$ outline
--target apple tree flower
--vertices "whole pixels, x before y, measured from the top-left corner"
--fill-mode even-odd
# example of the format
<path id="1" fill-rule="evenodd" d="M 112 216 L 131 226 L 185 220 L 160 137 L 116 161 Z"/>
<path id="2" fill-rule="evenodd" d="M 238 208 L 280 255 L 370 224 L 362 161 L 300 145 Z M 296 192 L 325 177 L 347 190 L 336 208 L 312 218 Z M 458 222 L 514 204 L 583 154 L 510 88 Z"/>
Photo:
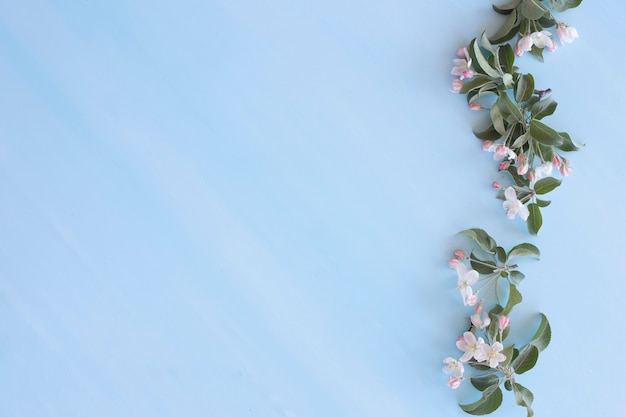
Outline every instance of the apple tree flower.
<path id="1" fill-rule="evenodd" d="M 462 336 L 457 339 L 456 346 L 464 353 L 459 360 L 461 362 L 466 362 L 475 357 L 475 355 L 479 352 L 481 347 L 485 342 L 481 337 L 476 338 L 473 332 L 466 331 Z"/>
<path id="2" fill-rule="evenodd" d="M 551 52 L 557 49 L 557 44 L 555 40 L 551 38 L 551 35 L 549 31 L 541 31 L 539 32 L 535 32 L 530 35 L 534 46 L 538 48 L 547 48 Z"/>
<path id="3" fill-rule="evenodd" d="M 517 43 L 514 48 L 514 51 L 517 56 L 520 57 L 522 56 L 524 52 L 527 52 L 531 50 L 533 43 L 533 41 L 530 35 L 528 35 L 520 37 Z"/>
<path id="4" fill-rule="evenodd" d="M 561 44 L 567 43 L 571 43 L 578 38 L 578 33 L 575 28 L 562 23 L 557 26 L 557 35 L 561 41 Z"/>
<path id="5" fill-rule="evenodd" d="M 462 377 L 464 373 L 464 364 L 452 357 L 448 357 L 443 360 L 444 365 L 443 372 L 448 373 L 453 373 L 455 376 Z"/>
<path id="6" fill-rule="evenodd" d="M 479 276 L 478 272 L 474 270 L 468 270 L 464 263 L 459 262 L 456 267 L 457 272 L 458 276 L 457 288 L 460 292 L 463 299 L 465 305 L 474 305 L 476 302 L 477 294 L 472 290 L 471 285 L 475 284 L 478 280 Z"/>
<path id="7" fill-rule="evenodd" d="M 527 207 L 518 199 L 515 191 L 513 187 L 508 187 L 505 191 L 505 197 L 506 199 L 503 204 L 503 208 L 507 211 L 507 217 L 512 220 L 517 213 L 525 222 L 529 215 L 529 211 Z"/>
<path id="8" fill-rule="evenodd" d="M 552 163 L 550 163 L 546 162 L 541 164 L 535 168 L 535 171 L 536 179 L 538 179 L 544 176 L 551 176 L 553 167 Z"/>
<path id="9" fill-rule="evenodd" d="M 463 379 L 463 377 L 460 377 L 455 375 L 451 375 L 448 380 L 447 383 L 448 386 L 453 389 L 457 389 L 460 385 Z"/>
<path id="10" fill-rule="evenodd" d="M 464 84 L 463 81 L 462 81 L 458 79 L 454 79 L 452 82 L 452 86 L 450 89 L 451 92 L 458 93 L 460 92 Z"/>
<path id="11" fill-rule="evenodd" d="M 506 356 L 500 352 L 505 348 L 500 342 L 495 342 L 491 345 L 487 344 L 482 344 L 474 355 L 476 359 L 480 362 L 488 362 L 488 365 L 492 368 L 496 368 L 500 362 L 506 361 Z"/>
<path id="12" fill-rule="evenodd" d="M 510 320 L 508 316 L 507 316 L 502 315 L 498 317 L 498 326 L 500 330 L 504 330 L 505 328 L 509 326 Z"/>
<path id="13" fill-rule="evenodd" d="M 480 314 L 475 314 L 470 317 L 470 320 L 473 325 L 481 330 L 484 330 L 491 322 L 491 320 L 487 314 L 483 314 L 482 318 Z"/>
<path id="14" fill-rule="evenodd" d="M 458 59 L 454 59 L 453 62 L 454 66 L 451 72 L 451 74 L 459 77 L 459 80 L 462 80 L 466 78 L 470 78 L 474 76 L 474 73 L 471 67 L 472 61 L 469 55 L 469 52 L 466 47 L 461 48 L 457 51 Z"/>
<path id="15" fill-rule="evenodd" d="M 491 142 L 487 141 L 483 145 L 483 150 L 489 152 L 494 152 L 494 160 L 499 161 L 503 160 L 505 157 L 509 160 L 516 160 L 517 156 L 514 151 L 509 148 L 505 145 L 501 144 L 495 144 Z"/>

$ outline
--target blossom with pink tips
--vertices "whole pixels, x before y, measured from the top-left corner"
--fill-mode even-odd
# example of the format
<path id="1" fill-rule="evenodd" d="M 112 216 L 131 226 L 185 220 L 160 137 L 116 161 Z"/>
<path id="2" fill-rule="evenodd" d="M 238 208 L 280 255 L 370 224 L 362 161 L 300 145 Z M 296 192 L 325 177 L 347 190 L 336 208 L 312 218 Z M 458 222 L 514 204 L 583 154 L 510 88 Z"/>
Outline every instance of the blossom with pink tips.
<path id="1" fill-rule="evenodd" d="M 536 175 L 534 170 L 529 170 L 527 177 L 530 182 L 535 182 L 536 180 Z"/>
<path id="2" fill-rule="evenodd" d="M 457 259 L 463 260 L 468 259 L 468 257 L 465 251 L 458 249 L 454 251 L 454 254 Z"/>
<path id="3" fill-rule="evenodd" d="M 514 187 L 508 187 L 504 193 L 506 199 L 503 204 L 503 208 L 507 211 L 507 217 L 512 220 L 517 213 L 525 222 L 529 215 L 529 211 L 527 207 L 518 199 Z"/>
<path id="4" fill-rule="evenodd" d="M 451 92 L 458 93 L 460 92 L 464 84 L 461 80 L 457 79 L 455 79 L 452 81 L 452 85 L 450 89 Z"/>
<path id="5" fill-rule="evenodd" d="M 467 48 L 460 48 L 457 52 L 457 54 L 460 58 L 453 60 L 454 67 L 451 72 L 452 75 L 458 76 L 460 80 L 473 77 L 474 73 L 471 67 L 472 61 L 469 55 Z"/>
<path id="6" fill-rule="evenodd" d="M 458 265 L 461 262 L 456 258 L 451 258 L 448 262 L 448 264 L 451 268 L 456 269 Z"/>
<path id="7" fill-rule="evenodd" d="M 482 108 L 482 106 L 478 103 L 473 103 L 469 104 L 469 109 L 475 111 L 481 110 Z"/>
<path id="8" fill-rule="evenodd" d="M 565 163 L 567 164 L 563 164 L 559 169 L 560 172 L 563 177 L 564 177 L 568 176 L 572 174 L 572 171 L 569 165 L 569 163 Z"/>
<path id="9" fill-rule="evenodd" d="M 552 165 L 557 168 L 560 168 L 562 164 L 560 157 L 556 154 L 554 154 L 552 161 Z"/>
<path id="10" fill-rule="evenodd" d="M 448 373 L 453 373 L 457 376 L 462 377 L 464 373 L 464 364 L 452 357 L 448 357 L 443 360 L 444 365 L 443 372 Z"/>
<path id="11" fill-rule="evenodd" d="M 529 168 L 529 165 L 526 157 L 524 153 L 520 151 L 520 153 L 517 157 L 517 163 L 518 163 L 517 167 L 517 171 L 518 175 L 523 175 L 527 173 Z"/>
<path id="12" fill-rule="evenodd" d="M 459 337 L 456 342 L 456 346 L 464 353 L 459 360 L 461 362 L 466 362 L 475 357 L 475 354 L 479 352 L 481 347 L 486 342 L 480 337 L 476 338 L 475 334 L 468 331 L 464 332 L 463 336 Z"/>
<path id="13" fill-rule="evenodd" d="M 448 379 L 447 384 L 450 388 L 455 389 L 457 389 L 460 385 L 463 379 L 463 377 L 460 377 L 455 375 L 451 375 Z"/>
<path id="14" fill-rule="evenodd" d="M 470 319 L 471 323 L 477 328 L 481 329 L 479 330 L 484 330 L 491 322 L 491 320 L 487 314 L 483 314 L 481 318 L 481 314 L 475 314 L 470 317 Z"/>
<path id="15" fill-rule="evenodd" d="M 457 288 L 459 291 L 463 300 L 464 304 L 472 306 L 476 303 L 477 299 L 477 294 L 472 290 L 471 285 L 475 284 L 478 280 L 479 276 L 478 272 L 474 270 L 468 270 L 464 263 L 459 263 L 456 268 L 458 276 Z"/>
<path id="16" fill-rule="evenodd" d="M 520 57 L 522 56 L 524 52 L 527 52 L 531 50 L 533 43 L 533 41 L 530 35 L 526 35 L 519 38 L 517 43 L 514 48 L 514 51 L 517 56 Z"/>
<path id="17" fill-rule="evenodd" d="M 488 365 L 492 368 L 496 368 L 500 362 L 506 361 L 506 356 L 500 352 L 505 348 L 500 342 L 495 342 L 491 345 L 487 344 L 482 344 L 474 355 L 475 358 L 480 362 L 488 362 Z"/>
<path id="18" fill-rule="evenodd" d="M 539 32 L 535 32 L 530 35 L 534 46 L 538 48 L 547 48 L 551 52 L 557 49 L 557 44 L 555 40 L 551 38 L 551 33 L 548 31 L 541 31 Z"/>
<path id="19" fill-rule="evenodd" d="M 560 23 L 557 28 L 557 34 L 562 44 L 567 43 L 571 43 L 579 37 L 577 30 L 573 27 Z"/>
<path id="20" fill-rule="evenodd" d="M 486 146 L 486 141 L 483 145 L 483 150 L 490 152 L 494 152 L 494 160 L 499 161 L 503 160 L 504 158 L 508 158 L 508 160 L 516 160 L 517 156 L 514 151 L 509 148 L 503 144 L 495 144 L 490 142 L 488 146 Z"/>
<path id="21" fill-rule="evenodd" d="M 498 317 L 498 325 L 500 330 L 504 330 L 505 328 L 509 326 L 510 321 L 509 317 L 502 315 Z"/>
<path id="22" fill-rule="evenodd" d="M 500 183 L 496 181 L 492 182 L 492 188 L 495 189 L 501 189 L 502 187 Z"/>

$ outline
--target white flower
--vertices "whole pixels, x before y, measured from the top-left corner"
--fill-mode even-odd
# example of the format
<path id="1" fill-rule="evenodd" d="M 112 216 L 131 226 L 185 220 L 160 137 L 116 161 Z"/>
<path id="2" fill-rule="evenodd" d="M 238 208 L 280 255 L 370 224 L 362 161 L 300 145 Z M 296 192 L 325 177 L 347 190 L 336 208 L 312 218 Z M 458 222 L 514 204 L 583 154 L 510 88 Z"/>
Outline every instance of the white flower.
<path id="1" fill-rule="evenodd" d="M 518 157 L 513 150 L 502 144 L 491 144 L 489 145 L 483 144 L 483 150 L 490 152 L 494 152 L 494 160 L 501 161 L 506 157 L 510 160 L 514 160 Z"/>
<path id="2" fill-rule="evenodd" d="M 450 388 L 455 389 L 457 389 L 464 378 L 457 376 L 450 376 L 447 382 L 447 384 Z"/>
<path id="3" fill-rule="evenodd" d="M 460 80 L 473 77 L 474 73 L 471 67 L 472 61 L 469 55 L 467 48 L 460 48 L 456 53 L 461 57 L 458 59 L 454 59 L 453 62 L 454 66 L 451 72 L 452 75 L 458 76 Z"/>
<path id="4" fill-rule="evenodd" d="M 554 51 L 557 47 L 557 42 L 550 37 L 550 32 L 546 31 L 542 31 L 540 32 L 535 32 L 530 35 L 531 39 L 532 39 L 533 45 L 539 48 L 547 48 L 550 52 Z"/>
<path id="5" fill-rule="evenodd" d="M 525 222 L 529 215 L 529 211 L 527 207 L 518 199 L 515 191 L 512 187 L 508 187 L 505 191 L 505 196 L 506 200 L 503 204 L 503 208 L 507 211 L 507 217 L 512 220 L 517 213 Z"/>
<path id="6" fill-rule="evenodd" d="M 536 179 L 538 179 L 545 175 L 546 176 L 551 176 L 553 167 L 552 163 L 550 163 L 546 162 L 536 167 L 535 170 Z"/>
<path id="7" fill-rule="evenodd" d="M 484 340 L 480 337 L 476 338 L 476 337 L 473 333 L 468 331 L 463 334 L 463 336 L 457 339 L 456 346 L 464 353 L 459 360 L 461 362 L 466 362 L 475 357 L 475 354 L 480 351 L 480 347 L 484 344 Z"/>
<path id="8" fill-rule="evenodd" d="M 500 362 L 506 361 L 506 357 L 504 354 L 500 353 L 503 349 L 503 345 L 499 342 L 494 342 L 492 345 L 482 344 L 474 355 L 476 359 L 480 362 L 487 361 L 491 368 L 496 368 Z"/>
<path id="9" fill-rule="evenodd" d="M 464 373 L 464 368 L 463 364 L 454 358 L 448 357 L 443 360 L 443 362 L 445 365 L 443 368 L 443 372 L 448 373 L 454 373 L 455 376 L 462 377 Z"/>
<path id="10" fill-rule="evenodd" d="M 576 29 L 565 24 L 559 24 L 557 28 L 557 34 L 562 44 L 567 43 L 571 43 L 579 37 Z"/>
<path id="11" fill-rule="evenodd" d="M 484 330 L 490 324 L 491 320 L 487 314 L 483 314 L 483 315 L 482 319 L 480 314 L 475 314 L 470 317 L 470 320 L 473 325 L 481 330 Z"/>
<path id="12" fill-rule="evenodd" d="M 457 288 L 460 292 L 465 305 L 473 305 L 476 303 L 476 299 L 475 294 L 470 286 L 474 284 L 478 281 L 479 276 L 478 272 L 474 270 L 468 270 L 466 266 L 461 262 L 459 262 L 456 267 L 457 272 L 458 276 Z"/>

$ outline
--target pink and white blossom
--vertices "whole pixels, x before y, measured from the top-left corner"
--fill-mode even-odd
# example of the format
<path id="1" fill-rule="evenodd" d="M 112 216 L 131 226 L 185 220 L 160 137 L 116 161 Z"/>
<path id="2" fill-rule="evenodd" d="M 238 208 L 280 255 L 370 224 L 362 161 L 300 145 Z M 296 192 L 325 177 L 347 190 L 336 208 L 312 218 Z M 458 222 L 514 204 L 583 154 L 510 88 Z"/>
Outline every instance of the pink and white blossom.
<path id="1" fill-rule="evenodd" d="M 487 344 L 482 344 L 474 355 L 476 359 L 480 362 L 488 362 L 488 365 L 492 368 L 496 368 L 500 362 L 506 361 L 506 356 L 500 352 L 505 348 L 500 342 L 495 342 L 491 345 Z"/>
<path id="2" fill-rule="evenodd" d="M 503 204 L 503 208 L 507 211 L 507 217 L 512 220 L 517 213 L 525 222 L 529 215 L 529 211 L 527 207 L 518 199 L 515 191 L 513 187 L 508 187 L 505 191 L 505 197 L 506 199 Z"/>
<path id="3" fill-rule="evenodd" d="M 451 92 L 458 93 L 460 92 L 464 84 L 461 80 L 457 79 L 455 79 L 452 81 L 452 85 L 450 89 Z"/>
<path id="4" fill-rule="evenodd" d="M 475 299 L 477 299 L 477 294 L 472 290 L 471 285 L 475 284 L 478 280 L 479 276 L 478 272 L 474 270 L 468 270 L 464 263 L 458 263 L 456 268 L 458 276 L 457 288 L 461 294 L 461 296 L 465 305 L 473 305 L 476 303 Z"/>
<path id="5" fill-rule="evenodd" d="M 457 259 L 462 260 L 468 259 L 468 257 L 465 251 L 458 249 L 454 251 L 454 254 Z"/>
<path id="6" fill-rule="evenodd" d="M 536 181 L 536 175 L 534 170 L 529 170 L 527 174 L 528 179 L 531 183 Z"/>
<path id="7" fill-rule="evenodd" d="M 573 27 L 560 23 L 557 28 L 557 34 L 562 44 L 567 43 L 571 43 L 579 37 L 577 30 Z"/>
<path id="8" fill-rule="evenodd" d="M 472 61 L 469 55 L 467 48 L 461 48 L 457 51 L 458 59 L 454 59 L 453 62 L 454 66 L 451 72 L 452 75 L 458 76 L 460 80 L 473 77 L 474 73 L 471 67 Z"/>
<path id="9" fill-rule="evenodd" d="M 458 265 L 461 262 L 456 258 L 451 258 L 448 262 L 448 264 L 451 268 L 456 269 Z"/>
<path id="10" fill-rule="evenodd" d="M 516 160 L 517 156 L 514 151 L 509 148 L 503 144 L 497 144 L 491 143 L 486 147 L 486 141 L 483 145 L 483 150 L 490 152 L 494 152 L 494 160 L 499 161 L 503 160 L 505 157 L 509 160 Z"/>
<path id="11" fill-rule="evenodd" d="M 503 161 L 499 166 L 499 171 L 503 171 L 507 170 L 511 163 L 510 161 Z"/>
<path id="12" fill-rule="evenodd" d="M 502 315 L 498 317 L 498 326 L 500 330 L 504 330 L 505 328 L 509 326 L 510 321 L 509 317 Z"/>
<path id="13" fill-rule="evenodd" d="M 559 170 L 562 176 L 565 177 L 571 175 L 572 171 L 570 167 L 570 162 L 568 159 L 564 158 L 563 159 L 563 163 L 559 168 Z"/>
<path id="14" fill-rule="evenodd" d="M 552 161 L 552 165 L 557 168 L 560 168 L 562 164 L 560 157 L 556 154 L 554 154 Z"/>
<path id="15" fill-rule="evenodd" d="M 495 189 L 501 189 L 502 187 L 500 183 L 496 181 L 492 182 L 492 188 Z"/>
<path id="16" fill-rule="evenodd" d="M 443 372 L 448 373 L 453 373 L 457 376 L 462 377 L 464 373 L 464 364 L 452 357 L 448 357 L 443 360 L 444 365 Z"/>
<path id="17" fill-rule="evenodd" d="M 517 171 L 518 175 L 523 175 L 527 173 L 529 168 L 529 165 L 526 157 L 524 153 L 520 151 L 520 153 L 517 157 L 517 163 L 518 163 L 517 167 Z"/>
<path id="18" fill-rule="evenodd" d="M 466 362 L 474 358 L 476 353 L 480 352 L 480 347 L 486 342 L 480 337 L 476 338 L 475 334 L 468 331 L 464 332 L 463 336 L 459 337 L 456 342 L 456 346 L 464 353 L 459 360 L 461 362 Z"/>
<path id="19" fill-rule="evenodd" d="M 531 50 L 533 43 L 533 41 L 530 35 L 520 37 L 514 48 L 514 51 L 517 56 L 520 57 L 522 56 L 524 52 L 527 52 Z"/>
<path id="20" fill-rule="evenodd" d="M 552 163 L 550 163 L 546 162 L 541 164 L 535 168 L 535 171 L 536 179 L 540 179 L 541 178 L 545 175 L 546 176 L 550 176 L 552 173 L 553 167 Z"/>
<path id="21" fill-rule="evenodd" d="M 479 330 L 484 330 L 491 322 L 491 320 L 487 314 L 483 314 L 483 317 L 479 314 L 475 314 L 470 317 L 470 319 L 471 323 L 477 328 L 481 329 Z"/>
<path id="22" fill-rule="evenodd" d="M 473 103 L 469 104 L 469 109 L 475 111 L 481 110 L 482 108 L 482 106 L 478 103 Z"/>
<path id="23" fill-rule="evenodd" d="M 455 375 L 451 375 L 448 379 L 447 384 L 450 388 L 455 389 L 457 389 L 460 385 L 463 379 L 464 378 Z"/>
<path id="24" fill-rule="evenodd" d="M 541 31 L 539 32 L 535 32 L 530 35 L 534 46 L 538 48 L 547 48 L 551 52 L 557 49 L 557 44 L 555 40 L 551 38 L 551 33 L 548 31 Z"/>

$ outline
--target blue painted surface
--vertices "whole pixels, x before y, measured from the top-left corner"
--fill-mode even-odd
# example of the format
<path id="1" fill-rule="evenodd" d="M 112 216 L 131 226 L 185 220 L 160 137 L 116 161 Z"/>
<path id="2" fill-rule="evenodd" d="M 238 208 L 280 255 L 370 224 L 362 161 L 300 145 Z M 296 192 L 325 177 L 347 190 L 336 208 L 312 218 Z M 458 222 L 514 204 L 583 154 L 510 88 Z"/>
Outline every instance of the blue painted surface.
<path id="1" fill-rule="evenodd" d="M 578 28 L 582 38 L 547 56 L 543 66 L 525 57 L 518 65 L 535 74 L 538 85 L 552 88 L 560 106 L 551 123 L 588 146 L 571 157 L 575 174 L 553 193 L 553 204 L 544 211 L 545 226 L 538 238 L 528 236 L 521 222 L 509 222 L 489 185 L 498 173 L 469 130 L 481 117 L 465 108 L 464 99 L 449 93 L 451 60 L 456 48 L 495 23 L 489 2 L 333 2 L 243 1 L 126 2 L 27 0 L 3 3 L 0 21 L 0 236 L 0 414 L 4 416 L 463 416 L 454 401 L 464 395 L 447 389 L 440 359 L 455 354 L 454 340 L 465 324 L 454 288 L 456 276 L 445 264 L 452 251 L 464 242 L 453 234 L 467 227 L 485 227 L 507 247 L 526 240 L 542 248 L 543 260 L 524 263 L 522 322 L 541 310 L 552 320 L 554 341 L 522 383 L 535 391 L 537 415 L 617 415 L 625 387 L 619 350 L 626 342 L 621 298 L 626 289 L 622 265 L 626 222 L 623 218 L 626 145 L 622 125 L 626 88 L 622 81 L 625 6 L 598 7 L 589 1 L 563 18 Z M 526 415 L 510 398 L 499 415 Z"/>

